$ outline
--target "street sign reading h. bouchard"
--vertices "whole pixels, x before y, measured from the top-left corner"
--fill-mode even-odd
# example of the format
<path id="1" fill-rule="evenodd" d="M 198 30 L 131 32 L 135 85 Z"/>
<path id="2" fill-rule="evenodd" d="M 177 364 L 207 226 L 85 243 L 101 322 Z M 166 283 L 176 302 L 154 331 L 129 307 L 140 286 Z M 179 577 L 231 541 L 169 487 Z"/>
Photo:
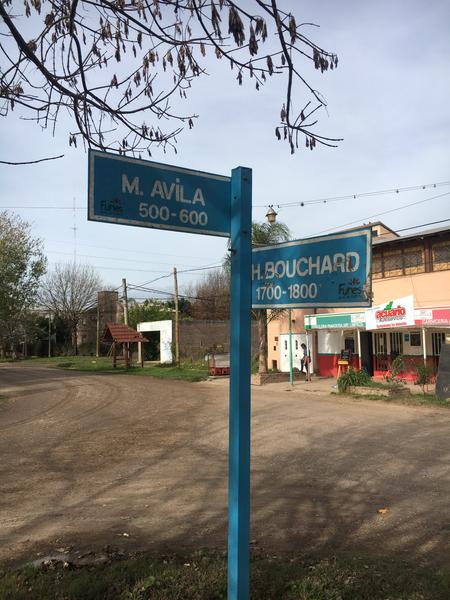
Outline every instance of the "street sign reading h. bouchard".
<path id="1" fill-rule="evenodd" d="M 88 220 L 171 230 L 230 237 L 231 203 L 231 177 L 203 172 L 91 150 L 89 154 L 89 175 Z"/>
<path id="2" fill-rule="evenodd" d="M 252 308 L 311 308 L 334 307 L 365 307 L 371 305 L 371 286 L 370 282 L 371 260 L 371 228 L 365 228 L 319 237 L 294 241 L 253 249 L 252 258 Z"/>

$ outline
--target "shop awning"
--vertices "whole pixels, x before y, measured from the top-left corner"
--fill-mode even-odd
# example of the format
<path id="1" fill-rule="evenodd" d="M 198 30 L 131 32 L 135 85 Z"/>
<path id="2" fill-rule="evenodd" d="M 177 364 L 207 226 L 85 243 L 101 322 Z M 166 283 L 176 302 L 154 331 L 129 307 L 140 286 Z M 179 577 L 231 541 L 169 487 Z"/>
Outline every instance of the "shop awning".
<path id="1" fill-rule="evenodd" d="M 365 329 L 365 312 L 357 312 L 353 313 L 334 313 L 311 315 L 305 315 L 305 330 L 320 329 L 353 329 L 357 328 L 361 329 Z"/>
<path id="2" fill-rule="evenodd" d="M 311 315 L 305 315 L 305 330 L 318 330 L 365 329 L 379 329 L 376 327 L 371 327 L 367 321 L 365 312 L 357 312 L 353 313 L 331 313 Z M 450 327 L 450 307 L 432 307 L 430 308 L 413 308 L 413 320 L 409 321 L 409 327 L 421 327 L 446 328 Z M 394 330 L 397 326 L 394 321 L 387 326 Z M 399 301 L 393 301 L 393 306 L 397 306 Z"/>

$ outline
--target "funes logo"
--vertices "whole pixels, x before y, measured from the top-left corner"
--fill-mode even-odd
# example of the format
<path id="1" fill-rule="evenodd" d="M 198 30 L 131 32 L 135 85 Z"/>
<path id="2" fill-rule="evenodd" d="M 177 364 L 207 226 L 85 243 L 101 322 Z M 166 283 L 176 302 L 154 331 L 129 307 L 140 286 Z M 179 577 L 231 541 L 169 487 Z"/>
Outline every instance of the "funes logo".
<path id="1" fill-rule="evenodd" d="M 341 283 L 338 288 L 339 298 L 357 298 L 363 296 L 363 289 L 360 282 L 360 278 L 355 277 L 351 279 L 346 283 Z"/>
<path id="2" fill-rule="evenodd" d="M 400 305 L 394 308 L 393 307 L 393 301 L 390 301 L 385 308 L 376 311 L 375 316 L 376 321 L 381 323 L 389 321 L 399 321 L 404 320 L 406 313 L 406 308 Z"/>

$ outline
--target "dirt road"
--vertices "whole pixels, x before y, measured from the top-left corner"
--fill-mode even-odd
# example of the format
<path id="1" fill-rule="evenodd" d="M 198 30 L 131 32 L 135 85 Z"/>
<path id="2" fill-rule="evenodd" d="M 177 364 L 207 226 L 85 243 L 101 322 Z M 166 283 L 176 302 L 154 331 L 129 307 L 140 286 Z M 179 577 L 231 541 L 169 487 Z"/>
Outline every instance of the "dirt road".
<path id="1" fill-rule="evenodd" d="M 78 374 L 29 365 L 0 366 L 0 394 L 8 397 L 0 402 L 0 560 L 22 560 L 63 547 L 98 550 L 108 543 L 123 549 L 178 549 L 226 545 L 227 491 L 227 382 L 189 383 L 119 375 Z M 252 542 L 264 548 L 326 554 L 346 551 L 418 559 L 440 563 L 449 562 L 450 411 L 390 405 L 381 402 L 342 400 L 331 396 L 304 392 L 304 385 L 290 392 L 282 384 L 252 389 Z M 381 516 L 376 509 L 386 507 L 390 510 Z"/>

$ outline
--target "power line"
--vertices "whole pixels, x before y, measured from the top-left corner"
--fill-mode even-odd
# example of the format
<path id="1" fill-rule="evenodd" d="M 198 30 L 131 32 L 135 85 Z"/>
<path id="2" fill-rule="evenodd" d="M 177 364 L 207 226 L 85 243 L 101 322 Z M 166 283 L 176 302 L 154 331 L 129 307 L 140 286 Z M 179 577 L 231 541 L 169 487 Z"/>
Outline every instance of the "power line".
<path id="1" fill-rule="evenodd" d="M 217 264 L 215 265 L 207 266 L 203 267 L 186 269 L 178 271 L 177 270 L 178 274 L 183 273 L 184 273 L 207 270 L 220 268 L 224 266 L 221 264 Z"/>
<path id="2" fill-rule="evenodd" d="M 82 246 L 100 249 L 105 250 L 112 250 L 118 252 L 145 254 L 159 256 L 173 257 L 177 258 L 182 257 L 186 259 L 195 259 L 204 260 L 204 256 L 200 257 L 196 256 L 182 254 L 172 254 L 152 252 L 148 252 L 141 250 L 123 249 L 116 247 L 102 246 L 82 243 L 78 242 L 78 246 Z M 47 239 L 46 242 L 48 243 L 65 244 L 70 244 L 70 242 L 59 240 L 55 240 Z"/>
<path id="3" fill-rule="evenodd" d="M 214 296 L 205 297 L 201 297 L 190 295 L 182 294 L 178 294 L 180 298 L 190 299 L 203 300 L 212 301 L 218 298 L 222 298 L 223 296 L 222 294 Z M 159 294 L 171 297 L 174 297 L 174 293 L 169 291 L 159 290 L 146 287 L 144 291 L 148 291 L 150 293 Z M 136 289 L 135 286 L 130 285 L 128 289 Z M 138 291 L 142 291 L 141 287 Z"/>
<path id="4" fill-rule="evenodd" d="M 89 258 L 93 258 L 105 260 L 110 260 L 126 262 L 137 263 L 161 265 L 171 265 L 172 263 L 161 262 L 141 260 L 138 259 L 122 258 L 111 256 L 101 256 L 86 254 L 81 254 L 77 253 L 77 257 Z M 51 251 L 46 251 L 47 254 L 68 255 L 73 255 L 69 252 Z M 191 265 L 183 265 L 181 266 L 191 267 Z"/>
<path id="5" fill-rule="evenodd" d="M 314 204 L 324 203 L 328 203 L 346 200 L 353 200 L 358 198 L 371 197 L 381 195 L 397 194 L 404 192 L 423 190 L 446 186 L 450 185 L 450 181 L 444 181 L 442 182 L 412 186 L 395 188 L 354 194 L 350 194 L 342 196 L 327 197 L 310 200 L 275 204 L 276 208 L 290 207 L 297 206 L 301 207 Z M 260 205 L 254 205 L 254 208 L 267 208 L 268 204 L 262 204 Z"/>
<path id="6" fill-rule="evenodd" d="M 414 229 L 417 229 L 421 227 L 425 227 L 450 221 L 450 219 L 445 219 L 437 221 L 431 222 L 430 222 L 404 228 L 394 230 L 396 234 L 397 233 Z M 392 233 L 390 232 L 384 232 L 386 233 L 382 233 L 377 236 L 378 238 L 384 236 L 388 235 L 392 235 Z"/>
<path id="7" fill-rule="evenodd" d="M 312 237 L 331 231 L 337 231 L 342 228 L 347 226 L 361 223 L 363 221 L 375 218 L 383 215 L 392 213 L 407 208 L 449 195 L 450 192 L 445 192 L 445 193 L 431 197 L 418 201 L 411 203 L 385 211 L 371 215 L 371 216 L 361 218 L 357 220 L 329 228 L 318 232 L 308 237 Z"/>
<path id="8" fill-rule="evenodd" d="M 164 273 L 164 271 L 153 270 L 147 269 L 137 269 L 129 267 L 121 267 L 123 268 L 115 267 L 111 267 L 95 265 L 90 265 L 100 270 L 114 270 L 123 272 L 124 270 L 128 271 L 132 271 L 146 273 Z M 60 262 L 56 261 L 50 261 L 50 264 L 59 265 L 64 265 L 65 263 Z"/>
<path id="9" fill-rule="evenodd" d="M 54 205 L 42 206 L 34 206 L 32 205 L 24 206 L 0 206 L 1 209 L 31 209 L 36 210 L 34 209 L 45 210 L 87 210 L 87 207 L 67 206 Z"/>
<path id="10" fill-rule="evenodd" d="M 222 267 L 222 265 L 207 265 L 205 266 L 196 268 L 181 270 L 177 272 L 179 273 L 183 273 L 199 271 L 208 270 Z M 167 277 L 170 277 L 174 274 L 171 272 L 167 274 L 147 282 L 145 282 L 141 284 L 135 284 L 139 287 L 145 286 Z"/>

